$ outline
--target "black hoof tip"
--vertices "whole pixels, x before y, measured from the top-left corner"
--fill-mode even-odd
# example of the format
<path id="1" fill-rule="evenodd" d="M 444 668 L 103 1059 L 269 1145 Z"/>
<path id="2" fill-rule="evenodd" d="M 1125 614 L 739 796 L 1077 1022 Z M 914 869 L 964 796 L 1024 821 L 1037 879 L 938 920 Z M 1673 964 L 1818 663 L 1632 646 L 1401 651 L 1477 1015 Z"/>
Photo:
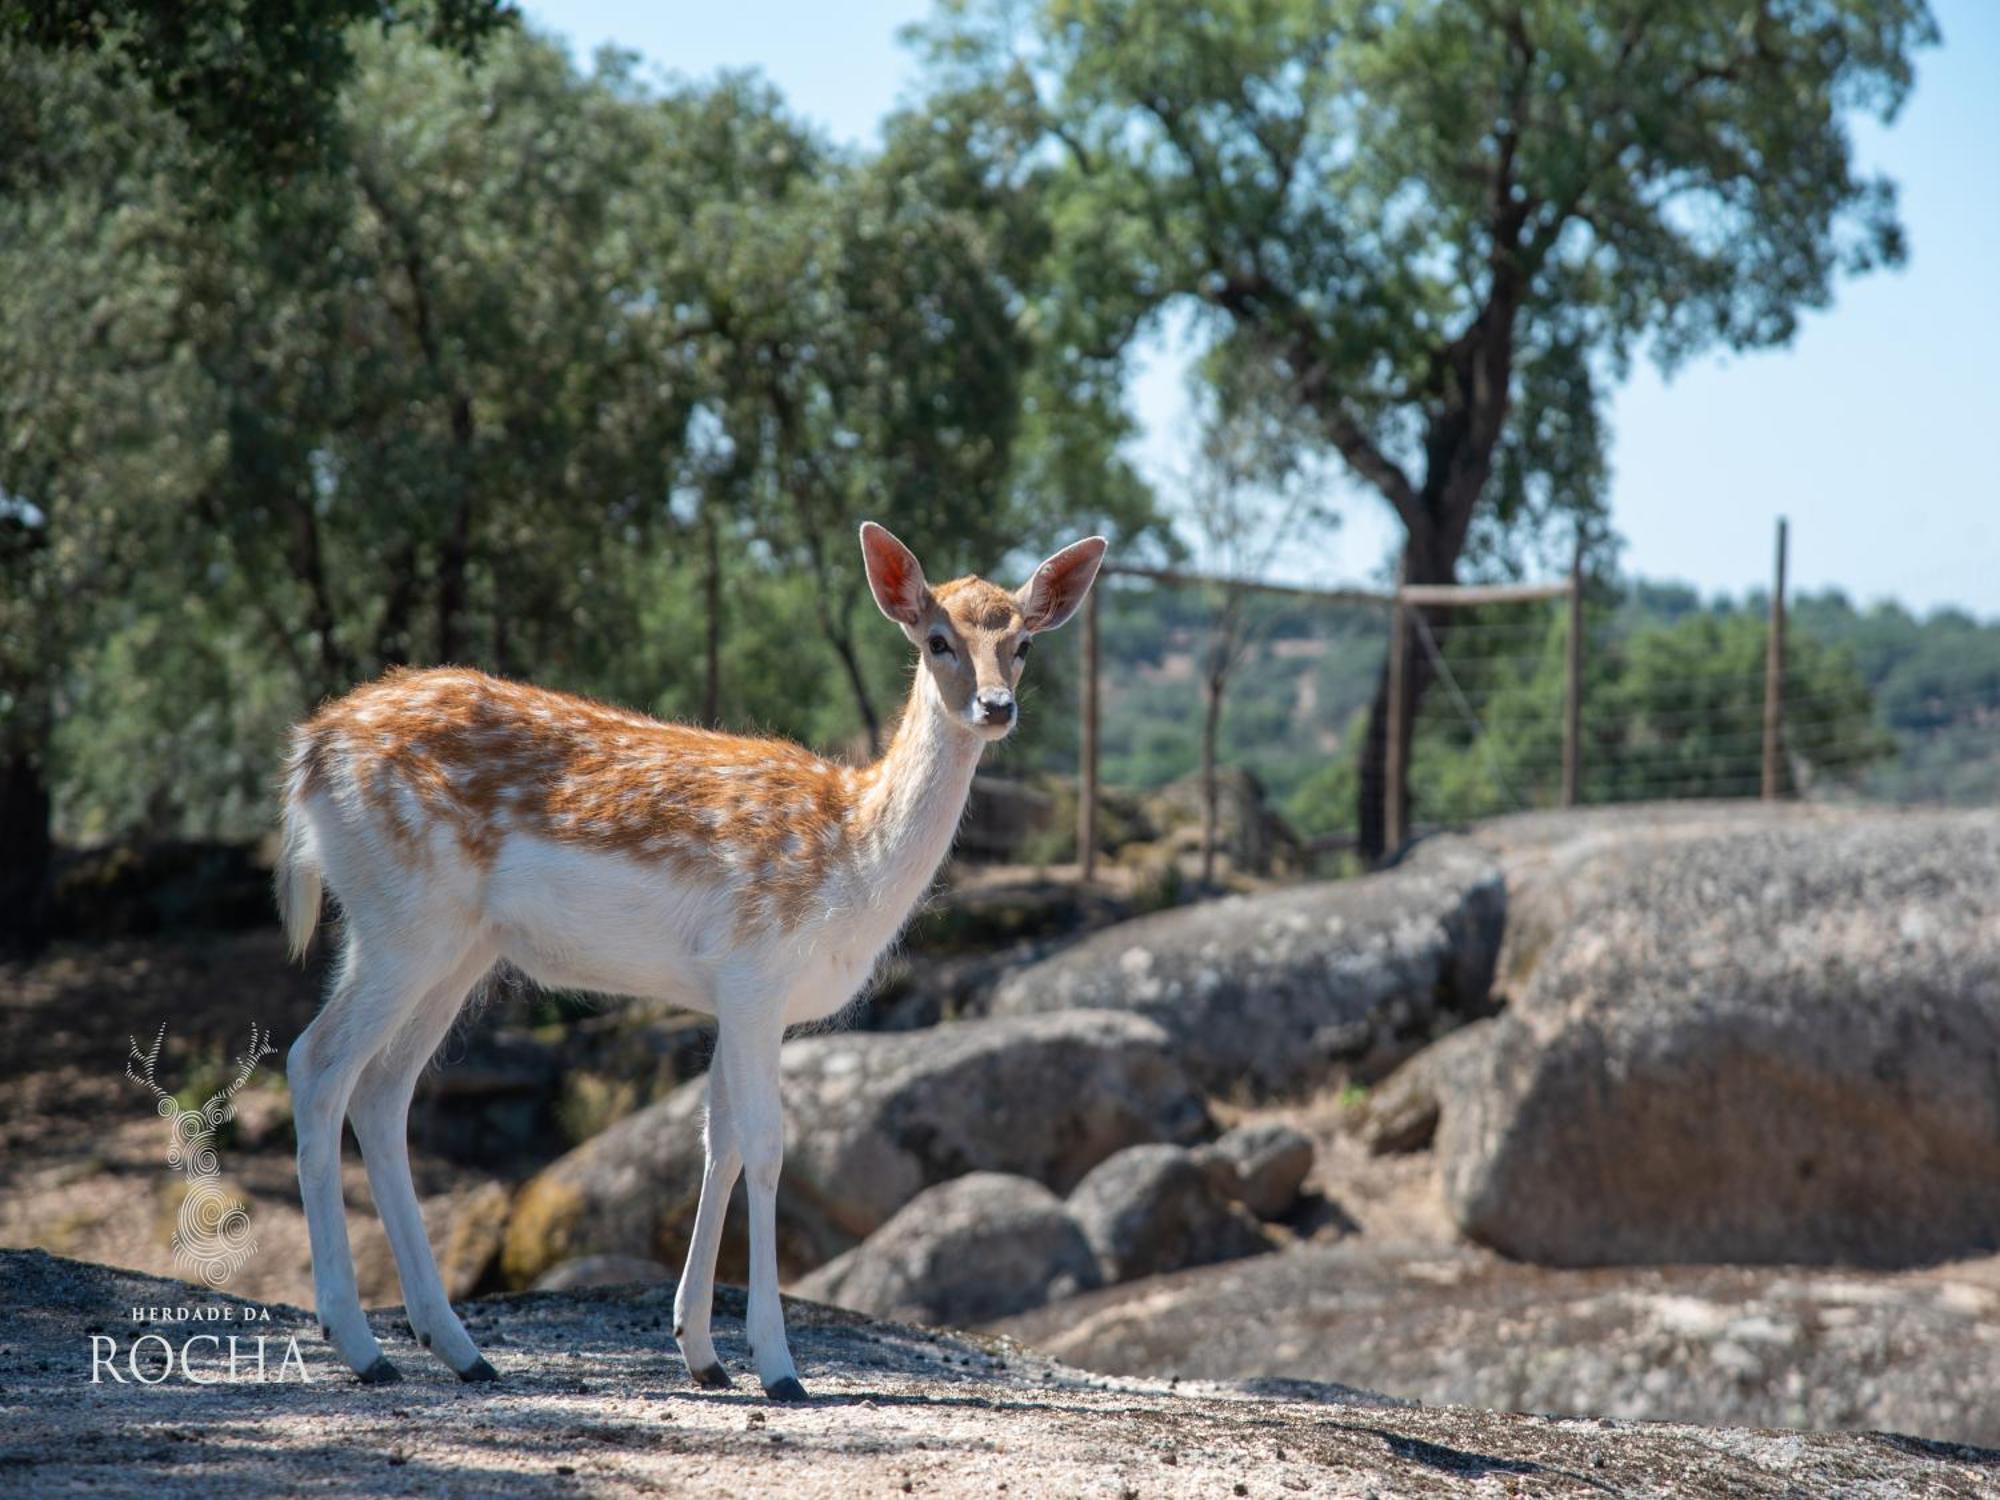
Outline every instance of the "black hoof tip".
<path id="1" fill-rule="evenodd" d="M 401 1382 L 402 1377 L 399 1371 L 386 1356 L 380 1356 L 369 1366 L 358 1374 L 359 1382 L 365 1385 L 381 1385 Z"/>
<path id="2" fill-rule="evenodd" d="M 765 1386 L 766 1395 L 774 1401 L 792 1403 L 802 1403 L 809 1400 L 806 1390 L 796 1377 L 787 1377 L 777 1382 Z"/>
<path id="3" fill-rule="evenodd" d="M 697 1386 L 710 1389 L 724 1389 L 732 1387 L 732 1382 L 728 1374 L 719 1363 L 713 1363 L 700 1369 L 691 1371 L 691 1377 Z"/>
<path id="4" fill-rule="evenodd" d="M 465 1370 L 458 1372 L 461 1381 L 467 1383 L 482 1383 L 497 1382 L 499 1378 L 497 1372 L 484 1357 L 479 1357 Z"/>

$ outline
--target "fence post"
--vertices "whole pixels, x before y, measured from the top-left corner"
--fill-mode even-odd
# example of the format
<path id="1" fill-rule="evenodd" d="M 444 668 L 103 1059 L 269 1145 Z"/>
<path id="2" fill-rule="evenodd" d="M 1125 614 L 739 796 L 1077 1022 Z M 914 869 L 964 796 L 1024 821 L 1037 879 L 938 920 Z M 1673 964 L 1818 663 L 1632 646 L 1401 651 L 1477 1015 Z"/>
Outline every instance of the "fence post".
<path id="1" fill-rule="evenodd" d="M 1406 841 L 1407 777 L 1409 754 L 1406 717 L 1408 612 L 1402 594 L 1405 567 L 1399 569 L 1395 600 L 1391 612 L 1384 790 L 1384 852 L 1393 855 Z"/>
<path id="2" fill-rule="evenodd" d="M 1562 774 L 1561 805 L 1566 808 L 1576 806 L 1580 800 L 1581 702 L 1583 683 L 1583 633 L 1584 625 L 1583 590 L 1584 530 L 1579 525 L 1570 575 Z"/>
<path id="3" fill-rule="evenodd" d="M 1782 735 L 1783 731 L 1786 613 L 1786 590 L 1788 523 L 1782 516 L 1777 523 L 1774 589 L 1771 596 L 1765 672 L 1761 793 L 1763 800 L 1778 800 L 1784 793 Z"/>
<path id="4" fill-rule="evenodd" d="M 1099 632 L 1099 604 L 1102 587 L 1091 589 L 1085 600 L 1081 649 L 1082 664 L 1081 757 L 1077 836 L 1081 880 L 1087 884 L 1094 879 L 1097 848 L 1097 819 L 1099 791 L 1100 641 Z"/>

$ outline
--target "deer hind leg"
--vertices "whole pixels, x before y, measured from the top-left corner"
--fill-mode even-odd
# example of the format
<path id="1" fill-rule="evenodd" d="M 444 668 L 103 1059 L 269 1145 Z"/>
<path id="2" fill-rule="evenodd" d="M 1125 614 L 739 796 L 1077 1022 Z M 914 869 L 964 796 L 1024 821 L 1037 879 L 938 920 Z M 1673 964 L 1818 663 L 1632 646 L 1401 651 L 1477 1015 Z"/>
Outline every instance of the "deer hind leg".
<path id="1" fill-rule="evenodd" d="M 767 1394 L 779 1401 L 807 1400 L 789 1350 L 779 1292 L 776 1257 L 775 1199 L 783 1157 L 783 1122 L 779 1083 L 783 1019 L 781 1009 L 767 1000 L 751 1000 L 740 1005 L 719 1005 L 720 1028 L 715 1066 L 722 1070 L 746 1182 L 749 1225 L 749 1280 L 746 1330 L 759 1377 Z"/>
<path id="2" fill-rule="evenodd" d="M 724 1389 L 732 1383 L 715 1355 L 711 1332 L 715 1264 L 729 1199 L 740 1170 L 741 1158 L 723 1070 L 717 1064 L 709 1070 L 704 1172 L 695 1222 L 683 1273 L 675 1294 L 674 1333 L 692 1379 L 701 1386 Z"/>
<path id="3" fill-rule="evenodd" d="M 317 1312 L 324 1332 L 343 1360 L 369 1384 L 401 1378 L 370 1331 L 359 1301 L 347 1232 L 341 1180 L 342 1120 L 360 1073 L 388 1036 L 401 1027 L 427 991 L 455 969 L 461 955 L 412 942 L 362 940 L 359 924 L 351 921 L 345 952 L 324 1008 L 289 1051 L 286 1076 L 293 1097 L 300 1191 L 308 1222 Z"/>
<path id="4" fill-rule="evenodd" d="M 416 1081 L 451 1027 L 471 989 L 491 965 L 493 953 L 479 950 L 463 959 L 451 976 L 430 988 L 399 1029 L 392 1032 L 361 1071 L 350 1097 L 347 1113 L 367 1167 L 372 1195 L 396 1262 L 408 1320 L 418 1343 L 438 1355 L 461 1379 L 470 1382 L 498 1379 L 451 1307 L 421 1215 L 410 1171 L 407 1136 L 409 1107 Z"/>

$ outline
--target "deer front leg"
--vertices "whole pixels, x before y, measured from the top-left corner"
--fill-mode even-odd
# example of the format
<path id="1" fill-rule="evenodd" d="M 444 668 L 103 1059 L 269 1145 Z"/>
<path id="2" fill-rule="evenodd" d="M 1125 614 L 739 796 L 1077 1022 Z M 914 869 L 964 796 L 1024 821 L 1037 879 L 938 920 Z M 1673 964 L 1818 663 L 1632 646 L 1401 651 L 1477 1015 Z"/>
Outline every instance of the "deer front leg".
<path id="1" fill-rule="evenodd" d="M 781 1010 L 766 998 L 733 1008 L 722 1007 L 716 1065 L 722 1069 L 747 1187 L 749 1230 L 749 1279 L 746 1333 L 766 1395 L 781 1401 L 804 1401 L 808 1395 L 799 1381 L 786 1338 L 776 1265 L 775 1199 L 783 1157 L 783 1123 L 779 1084 L 783 1020 Z"/>
<path id="2" fill-rule="evenodd" d="M 729 1199 L 740 1169 L 741 1159 L 734 1123 L 730 1116 L 724 1072 L 719 1063 L 709 1071 L 704 1173 L 694 1227 L 683 1273 L 675 1294 L 674 1333 L 692 1379 L 700 1386 L 725 1389 L 732 1383 L 716 1356 L 710 1334 L 715 1264 Z"/>

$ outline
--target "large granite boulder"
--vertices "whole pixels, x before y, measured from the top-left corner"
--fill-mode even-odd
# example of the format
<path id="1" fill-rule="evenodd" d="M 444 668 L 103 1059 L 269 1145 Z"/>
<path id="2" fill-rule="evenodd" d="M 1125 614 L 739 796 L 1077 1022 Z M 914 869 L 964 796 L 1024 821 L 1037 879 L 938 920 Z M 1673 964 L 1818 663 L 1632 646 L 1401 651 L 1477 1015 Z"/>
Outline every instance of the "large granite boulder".
<path id="1" fill-rule="evenodd" d="M 1249 1213 L 1216 1189 L 1208 1174 L 1189 1152 L 1171 1144 L 1132 1146 L 1094 1167 L 1070 1196 L 1069 1209 L 1097 1257 L 1105 1281 L 1114 1283 L 1262 1253 L 1273 1248 Z"/>
<path id="2" fill-rule="evenodd" d="M 1440 838 L 1400 869 L 1355 880 L 1321 883 L 1161 912 L 1110 928 L 1006 978 L 993 994 L 994 1015 L 1021 1015 L 1080 1009 L 1125 1010 L 1146 1015 L 1168 1029 L 1192 1073 L 1217 1095 L 1295 1095 L 1329 1080 L 1378 1077 L 1430 1038 L 1485 1005 L 1505 918 L 1505 888 L 1496 865 L 1464 841 Z"/>
<path id="3" fill-rule="evenodd" d="M 1582 845 L 1543 875 L 1568 891 L 1569 919 L 1536 955 L 1517 1000 L 1458 1064 L 1437 1135 L 1443 1178 L 1453 1216 L 1468 1234 L 1516 1257 L 1560 1265 L 1681 1261 L 1913 1263 L 2000 1246 L 2000 815 L 1872 815 Z"/>
<path id="4" fill-rule="evenodd" d="M 787 1147 L 779 1200 L 780 1264 L 792 1276 L 815 1268 L 869 1236 L 927 1186 L 979 1170 L 1017 1173 L 1064 1193 L 1106 1156 L 1141 1141 L 1196 1141 L 1210 1130 L 1205 1107 L 1161 1028 L 1142 1018 L 1103 1011 L 955 1023 L 911 1033 L 815 1035 L 787 1043 L 782 1063 Z M 584 1254 L 621 1253 L 680 1264 L 692 1226 L 702 1167 L 701 1131 L 706 1078 L 691 1082 L 559 1159 L 523 1186 L 509 1227 L 502 1265 L 510 1285 L 528 1285 L 551 1265 Z"/>
<path id="5" fill-rule="evenodd" d="M 1577 1417 L 1728 1423 L 1763 1428 L 1892 1430 L 1938 1440 L 2000 1446 L 2000 1259 L 1901 1273 L 1834 1268 L 1691 1266 L 1561 1270 L 1509 1262 L 1475 1248 L 1374 1241 L 1367 1235 L 1088 1293 L 1002 1322 L 992 1329 L 1072 1365 L 1110 1375 L 1362 1382 L 1398 1397 Z"/>
<path id="6" fill-rule="evenodd" d="M 801 1279 L 794 1294 L 880 1317 L 939 1326 L 966 1326 L 1020 1313 L 1101 1284 L 1097 1259 L 1077 1222 L 1053 1192 L 1028 1178 L 978 1171 L 924 1190 L 862 1244 Z"/>
<path id="7" fill-rule="evenodd" d="M 1516 813 L 1481 822 L 1465 836 L 1500 865 L 1507 885 L 1506 929 L 1495 975 L 1495 990 L 1507 999 L 1517 995 L 1551 945 L 1585 919 L 1595 895 L 1578 873 L 1599 855 L 1715 837 L 1731 837 L 1753 832 L 1820 829 L 1882 816 L 1878 809 L 1782 801 L 1748 801 L 1740 799 L 1641 802 Z"/>

